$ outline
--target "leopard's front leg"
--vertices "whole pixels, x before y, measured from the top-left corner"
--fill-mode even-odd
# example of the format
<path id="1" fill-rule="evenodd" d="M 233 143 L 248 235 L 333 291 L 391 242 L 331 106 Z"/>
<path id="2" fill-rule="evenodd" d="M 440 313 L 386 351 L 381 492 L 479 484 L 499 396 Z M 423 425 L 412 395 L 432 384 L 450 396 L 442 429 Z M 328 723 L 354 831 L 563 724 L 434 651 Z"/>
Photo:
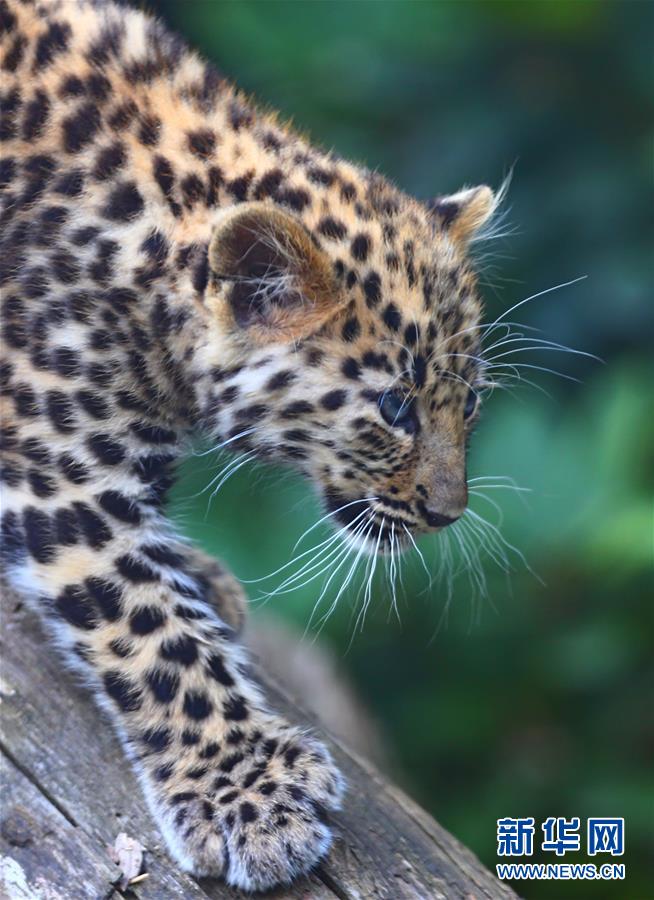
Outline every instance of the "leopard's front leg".
<path id="1" fill-rule="evenodd" d="M 222 875 L 229 883 L 247 889 L 262 889 L 289 881 L 311 868 L 328 849 L 331 838 L 325 814 L 338 806 L 343 782 L 327 751 L 320 743 L 267 710 L 260 692 L 248 674 L 248 662 L 232 628 L 220 617 L 206 595 L 206 578 L 197 578 L 197 556 L 190 560 L 187 547 L 174 539 L 151 507 L 106 487 L 91 500 L 73 503 L 67 516 L 58 509 L 24 507 L 5 520 L 15 583 L 30 584 L 32 600 L 92 686 L 101 705 L 109 711 L 139 773 L 150 807 L 181 867 L 198 875 Z M 210 579 L 212 592 L 220 590 L 220 579 Z"/>
<path id="2" fill-rule="evenodd" d="M 245 592 L 239 582 L 226 568 L 222 563 L 196 547 L 186 547 L 185 555 L 190 573 L 204 589 L 205 598 L 215 610 L 219 618 L 223 620 L 237 635 L 241 633 L 245 624 L 247 609 L 247 602 Z"/>
<path id="3" fill-rule="evenodd" d="M 154 587 L 156 606 L 167 618 L 151 632 L 128 639 L 133 649 L 127 679 L 117 671 L 117 685 L 110 674 L 109 694 L 118 706 L 145 777 L 146 792 L 169 845 L 183 867 L 197 874 L 222 874 L 231 883 L 247 889 L 261 889 L 290 880 L 308 869 L 329 849 L 330 833 L 326 820 L 327 811 L 337 806 L 342 790 L 341 779 L 324 747 L 266 710 L 260 693 L 248 677 L 246 656 L 224 624 L 205 603 Z M 142 587 L 135 616 L 146 619 L 140 630 L 151 627 Z M 132 710 L 141 696 L 143 706 Z"/>

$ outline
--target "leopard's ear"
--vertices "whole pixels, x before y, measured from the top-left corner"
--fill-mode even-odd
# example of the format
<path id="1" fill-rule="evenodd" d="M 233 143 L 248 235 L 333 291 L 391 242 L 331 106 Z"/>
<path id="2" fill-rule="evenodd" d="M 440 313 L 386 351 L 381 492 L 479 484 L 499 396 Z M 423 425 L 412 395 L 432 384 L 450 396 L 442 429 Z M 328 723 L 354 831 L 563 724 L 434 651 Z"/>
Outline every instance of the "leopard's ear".
<path id="1" fill-rule="evenodd" d="M 226 325 L 246 331 L 249 337 L 258 343 L 300 340 L 315 331 L 340 308 L 340 294 L 329 258 L 319 247 L 309 232 L 297 218 L 265 203 L 254 202 L 240 205 L 226 211 L 214 228 L 208 251 L 209 275 L 207 295 Z"/>
<path id="2" fill-rule="evenodd" d="M 494 194 L 490 187 L 483 185 L 465 189 L 451 195 L 439 196 L 428 202 L 428 206 L 437 224 L 446 231 L 456 240 L 466 243 L 470 241 L 491 218 L 499 203 L 499 195 Z"/>

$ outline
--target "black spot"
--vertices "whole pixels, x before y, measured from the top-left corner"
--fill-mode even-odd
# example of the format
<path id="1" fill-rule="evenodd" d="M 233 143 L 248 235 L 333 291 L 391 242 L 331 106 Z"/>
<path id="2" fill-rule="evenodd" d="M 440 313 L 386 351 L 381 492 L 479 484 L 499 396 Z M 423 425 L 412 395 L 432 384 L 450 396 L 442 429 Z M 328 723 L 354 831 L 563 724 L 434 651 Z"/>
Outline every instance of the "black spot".
<path id="1" fill-rule="evenodd" d="M 362 262 L 366 260 L 369 254 L 371 242 L 369 236 L 365 234 L 358 234 L 353 240 L 351 246 L 351 251 L 353 256 L 357 261 Z"/>
<path id="2" fill-rule="evenodd" d="M 307 177 L 312 183 L 322 186 L 330 186 L 334 180 L 334 175 L 327 170 L 316 167 L 308 168 Z"/>
<path id="3" fill-rule="evenodd" d="M 96 104 L 88 102 L 84 104 L 72 115 L 65 119 L 62 125 L 64 145 L 65 151 L 69 153 L 77 153 L 93 140 L 101 125 L 101 116 Z"/>
<path id="4" fill-rule="evenodd" d="M 16 28 L 16 17 L 7 4 L 6 0 L 2 0 L 0 3 L 0 35 L 11 33 Z"/>
<path id="5" fill-rule="evenodd" d="M 427 369 L 425 358 L 421 355 L 417 355 L 414 359 L 413 364 L 413 372 L 415 385 L 419 388 L 423 387 L 426 379 Z"/>
<path id="6" fill-rule="evenodd" d="M 229 192 L 237 202 L 242 202 L 246 200 L 249 186 L 252 176 L 250 174 L 231 180 L 226 186 Z"/>
<path id="7" fill-rule="evenodd" d="M 81 462 L 76 460 L 69 454 L 62 454 L 59 459 L 59 467 L 66 478 L 73 484 L 81 484 L 88 480 L 89 474 L 87 467 Z"/>
<path id="8" fill-rule="evenodd" d="M 347 377 L 354 380 L 359 379 L 361 374 L 361 368 L 357 360 L 352 357 L 348 357 L 342 362 L 341 369 L 342 373 Z"/>
<path id="9" fill-rule="evenodd" d="M 156 444 L 171 443 L 176 440 L 176 435 L 174 431 L 157 426 L 142 422 L 137 422 L 130 426 L 131 430 L 139 439 L 145 443 Z"/>
<path id="10" fill-rule="evenodd" d="M 124 131 L 129 125 L 138 112 L 138 108 L 133 100 L 128 100 L 115 108 L 108 118 L 108 123 L 111 128 L 116 131 Z"/>
<path id="11" fill-rule="evenodd" d="M 175 815 L 174 822 L 176 827 L 180 828 L 186 819 L 188 815 L 188 808 L 180 808 Z M 194 830 L 195 826 L 191 826 L 186 830 L 185 834 L 189 834 Z"/>
<path id="12" fill-rule="evenodd" d="M 118 705 L 125 712 L 131 712 L 139 709 L 142 704 L 142 694 L 135 684 L 119 672 L 115 670 L 111 670 L 103 673 L 103 680 L 105 691 Z"/>
<path id="13" fill-rule="evenodd" d="M 244 757 L 243 753 L 239 752 L 234 752 L 221 761 L 219 766 L 220 770 L 226 773 L 232 772 L 236 765 L 243 761 Z"/>
<path id="14" fill-rule="evenodd" d="M 127 222 L 139 216 L 144 208 L 144 203 L 141 195 L 133 181 L 124 181 L 112 190 L 103 211 L 103 215 L 112 221 Z"/>
<path id="15" fill-rule="evenodd" d="M 107 512 L 119 520 L 131 524 L 136 525 L 140 523 L 142 519 L 139 505 L 131 498 L 117 491 L 112 490 L 108 490 L 99 495 L 97 499 L 100 506 Z"/>
<path id="16" fill-rule="evenodd" d="M 54 352 L 53 357 L 54 366 L 56 371 L 65 378 L 73 378 L 80 373 L 80 364 L 77 352 L 69 347 L 57 347 Z"/>
<path id="17" fill-rule="evenodd" d="M 0 469 L 0 480 L 1 480 L 11 487 L 17 487 L 22 481 L 24 474 L 22 467 L 9 461 L 5 461 Z"/>
<path id="18" fill-rule="evenodd" d="M 63 98 L 72 97 L 80 97 L 85 93 L 86 89 L 82 80 L 77 76 L 72 75 L 66 77 L 62 83 L 58 94 Z"/>
<path id="19" fill-rule="evenodd" d="M 92 630 L 97 626 L 98 622 L 90 599 L 81 586 L 77 585 L 70 585 L 65 587 L 55 600 L 55 608 L 64 619 L 74 626 L 86 630 Z"/>
<path id="20" fill-rule="evenodd" d="M 274 197 L 277 191 L 284 179 L 284 174 L 281 169 L 275 168 L 265 173 L 257 183 L 253 193 L 254 199 L 261 200 L 270 196 Z"/>
<path id="21" fill-rule="evenodd" d="M 292 419 L 293 418 L 303 417 L 313 412 L 314 410 L 314 405 L 305 400 L 297 400 L 285 406 L 280 412 L 280 417 Z"/>
<path id="22" fill-rule="evenodd" d="M 39 37 L 36 47 L 33 69 L 35 71 L 47 67 L 57 55 L 63 53 L 67 49 L 71 33 L 71 29 L 69 23 L 55 22 L 51 23 L 47 31 Z"/>
<path id="23" fill-rule="evenodd" d="M 172 775 L 174 771 L 174 764 L 171 762 L 157 768 L 154 773 L 154 776 L 157 781 L 164 781 L 169 779 Z"/>
<path id="24" fill-rule="evenodd" d="M 190 209 L 198 202 L 204 198 L 205 194 L 205 188 L 204 183 L 198 175 L 194 174 L 189 174 L 182 180 L 180 184 L 185 206 Z"/>
<path id="25" fill-rule="evenodd" d="M 221 170 L 216 166 L 210 166 L 208 172 L 208 185 L 206 197 L 206 202 L 208 206 L 214 206 L 217 202 L 219 189 L 223 182 L 223 176 Z"/>
<path id="26" fill-rule="evenodd" d="M 356 197 L 357 193 L 355 185 L 347 182 L 342 184 L 340 194 L 342 200 L 346 202 L 350 202 Z"/>
<path id="27" fill-rule="evenodd" d="M 134 652 L 134 647 L 131 641 L 124 638 L 116 638 L 109 643 L 108 646 L 112 653 L 120 658 L 129 658 Z"/>
<path id="28" fill-rule="evenodd" d="M 284 756 L 284 760 L 286 768 L 292 768 L 296 760 L 301 752 L 299 748 L 292 746 L 285 751 Z"/>
<path id="29" fill-rule="evenodd" d="M 220 750 L 220 745 L 217 741 L 212 741 L 207 744 L 198 754 L 201 759 L 209 759 L 214 757 Z"/>
<path id="30" fill-rule="evenodd" d="M 57 280 L 64 284 L 68 284 L 76 280 L 79 274 L 79 267 L 73 255 L 66 250 L 60 250 L 51 256 L 51 269 Z"/>
<path id="31" fill-rule="evenodd" d="M 239 796 L 239 790 L 232 790 L 220 797 L 219 803 L 226 805 L 231 802 Z"/>
<path id="32" fill-rule="evenodd" d="M 149 729 L 142 733 L 141 738 L 142 742 L 151 750 L 155 752 L 162 752 L 171 744 L 171 733 L 169 729 L 165 727 L 154 728 Z"/>
<path id="33" fill-rule="evenodd" d="M 386 356 L 384 353 L 376 353 L 375 351 L 369 350 L 364 353 L 362 357 L 362 362 L 365 367 L 375 369 L 385 369 L 390 365 Z M 370 399 L 372 399 L 376 402 L 377 398 L 374 392 Z"/>
<path id="34" fill-rule="evenodd" d="M 38 232 L 35 228 L 34 242 L 41 247 L 51 247 L 58 237 L 62 227 L 68 217 L 68 210 L 61 206 L 50 206 L 45 208 L 39 217 L 38 226 Z"/>
<path id="35" fill-rule="evenodd" d="M 256 809 L 252 803 L 244 802 L 240 806 L 240 816 L 243 823 L 248 823 L 254 821 L 259 817 Z"/>
<path id="36" fill-rule="evenodd" d="M 85 246 L 95 239 L 99 233 L 99 228 L 92 226 L 83 226 L 75 231 L 71 236 L 72 243 L 77 246 Z"/>
<path id="37" fill-rule="evenodd" d="M 165 704 L 169 703 L 173 700 L 177 693 L 179 685 L 179 676 L 174 673 L 170 673 L 162 669 L 153 669 L 146 676 L 146 682 L 155 698 L 160 702 Z"/>
<path id="38" fill-rule="evenodd" d="M 134 465 L 133 468 L 134 473 L 145 483 L 152 483 L 157 484 L 159 481 L 168 479 L 168 468 L 173 458 L 167 454 L 151 454 L 151 455 L 140 457 Z"/>
<path id="39" fill-rule="evenodd" d="M 53 191 L 64 196 L 73 197 L 79 196 L 82 192 L 84 185 L 84 175 L 82 171 L 78 169 L 74 169 L 64 173 L 59 177 L 53 186 Z"/>
<path id="40" fill-rule="evenodd" d="M 15 136 L 16 132 L 16 124 L 15 117 L 21 105 L 20 93 L 17 88 L 0 99 L 0 141 L 9 140 Z"/>
<path id="41" fill-rule="evenodd" d="M 206 129 L 202 129 L 197 131 L 187 133 L 189 148 L 192 154 L 201 159 L 206 159 L 213 153 L 216 143 L 216 137 L 213 131 Z"/>
<path id="42" fill-rule="evenodd" d="M 266 149 L 270 150 L 277 151 L 282 147 L 282 142 L 278 136 L 274 132 L 270 131 L 263 136 L 263 145 Z"/>
<path id="43" fill-rule="evenodd" d="M 208 717 L 211 713 L 213 708 L 211 703 L 206 694 L 200 691 L 187 691 L 184 698 L 183 709 L 184 713 L 193 720 L 200 721 Z"/>
<path id="44" fill-rule="evenodd" d="M 157 156 L 154 161 L 153 168 L 153 173 L 156 181 L 168 203 L 172 213 L 178 218 L 181 214 L 181 208 L 173 196 L 173 190 L 175 182 L 174 174 L 172 166 L 166 158 L 161 156 Z"/>
<path id="45" fill-rule="evenodd" d="M 345 390 L 334 390 L 327 393 L 321 398 L 320 402 L 323 407 L 324 408 L 331 411 L 341 408 L 345 404 L 347 397 Z"/>
<path id="46" fill-rule="evenodd" d="M 158 117 L 149 115 L 144 115 L 141 121 L 138 133 L 138 138 L 140 142 L 146 146 L 153 146 L 157 144 L 160 136 L 161 125 L 161 121 Z"/>
<path id="47" fill-rule="evenodd" d="M 51 458 L 49 450 L 44 444 L 36 438 L 28 438 L 22 443 L 21 451 L 25 457 L 33 461 L 42 465 L 49 465 Z"/>
<path id="48" fill-rule="evenodd" d="M 46 564 L 52 561 L 55 555 L 55 545 L 51 520 L 47 514 L 32 507 L 27 507 L 23 513 L 23 525 L 25 533 L 25 541 L 28 552 L 37 562 Z"/>
<path id="49" fill-rule="evenodd" d="M 101 150 L 96 159 L 92 175 L 96 180 L 103 181 L 111 177 L 125 165 L 127 158 L 125 147 L 122 142 L 118 141 L 113 144 Z"/>
<path id="50" fill-rule="evenodd" d="M 343 239 L 347 232 L 347 228 L 343 223 L 331 217 L 325 217 L 319 222 L 318 229 L 319 233 L 327 237 L 337 240 Z"/>
<path id="51" fill-rule="evenodd" d="M 85 580 L 85 586 L 89 595 L 99 609 L 102 616 L 108 621 L 113 622 L 120 618 L 122 611 L 122 592 L 119 586 L 114 583 L 98 577 L 91 577 Z"/>
<path id="52" fill-rule="evenodd" d="M 347 342 L 353 342 L 360 336 L 361 330 L 360 324 L 357 317 L 353 316 L 344 323 L 342 330 L 342 338 Z"/>
<path id="53" fill-rule="evenodd" d="M 390 302 L 383 311 L 383 320 L 387 327 L 393 331 L 397 331 L 400 327 L 402 322 L 402 317 L 397 307 L 394 303 Z"/>
<path id="54" fill-rule="evenodd" d="M 181 738 L 183 746 L 193 746 L 199 744 L 201 739 L 201 735 L 197 732 L 189 729 L 185 729 L 182 733 Z"/>
<path id="55" fill-rule="evenodd" d="M 242 787 L 246 789 L 252 786 L 266 771 L 266 767 L 261 765 L 249 771 L 245 777 L 242 782 Z"/>
<path id="56" fill-rule="evenodd" d="M 25 47 L 27 46 L 27 40 L 23 35 L 19 34 L 15 36 L 4 58 L 2 65 L 3 70 L 10 72 L 15 72 L 23 59 Z"/>
<path id="57" fill-rule="evenodd" d="M 238 694 L 224 701 L 223 706 L 223 714 L 225 719 L 231 721 L 241 721 L 247 719 L 248 715 L 247 705 L 244 698 Z"/>
<path id="58" fill-rule="evenodd" d="M 282 389 L 287 387 L 295 381 L 297 377 L 295 373 L 289 370 L 282 370 L 272 375 L 266 384 L 264 390 L 269 391 Z M 224 401 L 224 396 L 228 389 L 220 396 L 223 398 L 223 402 L 229 403 L 229 401 Z"/>
<path id="59" fill-rule="evenodd" d="M 247 127 L 253 122 L 253 112 L 244 103 L 234 98 L 229 105 L 230 123 L 235 131 L 239 131 L 243 127 Z"/>
<path id="60" fill-rule="evenodd" d="M 99 102 L 105 101 L 111 92 L 111 84 L 106 76 L 99 72 L 95 72 L 87 78 L 87 86 L 88 92 L 92 98 Z"/>
<path id="61" fill-rule="evenodd" d="M 14 179 L 16 172 L 16 163 L 14 157 L 4 157 L 0 159 L 0 189 L 5 189 Z"/>
<path id="62" fill-rule="evenodd" d="M 85 390 L 79 390 L 75 396 L 80 406 L 93 418 L 97 420 L 103 420 L 109 417 L 110 411 L 106 401 L 98 394 Z"/>
<path id="63" fill-rule="evenodd" d="M 133 611 L 129 620 L 130 629 L 133 634 L 142 635 L 150 634 L 164 625 L 166 621 L 166 616 L 157 606 L 142 606 Z"/>
<path id="64" fill-rule="evenodd" d="M 113 537 L 112 532 L 102 517 L 86 504 L 81 502 L 75 502 L 73 506 L 77 514 L 80 527 L 89 546 L 94 549 L 99 549 L 106 545 Z"/>
<path id="65" fill-rule="evenodd" d="M 88 368 L 88 376 L 91 381 L 99 386 L 104 387 L 108 385 L 112 380 L 116 370 L 111 366 L 100 363 L 92 363 Z"/>
<path id="66" fill-rule="evenodd" d="M 419 340 L 420 331 L 418 325 L 414 323 L 410 323 L 405 329 L 404 334 L 404 342 L 409 346 L 413 346 L 417 344 Z"/>
<path id="67" fill-rule="evenodd" d="M 209 675 L 225 687 L 230 687 L 234 685 L 234 680 L 225 667 L 222 656 L 217 653 L 213 653 L 207 661 L 207 668 Z"/>
<path id="68" fill-rule="evenodd" d="M 277 202 L 281 203 L 289 207 L 298 212 L 302 212 L 311 202 L 310 196 L 306 190 L 300 189 L 294 189 L 288 188 L 277 192 L 276 198 Z"/>
<path id="69" fill-rule="evenodd" d="M 41 135 L 47 119 L 50 107 L 50 103 L 44 91 L 40 90 L 36 92 L 34 99 L 29 102 L 26 107 L 22 130 L 22 136 L 25 141 L 33 141 Z"/>
<path id="70" fill-rule="evenodd" d="M 128 554 L 126 554 L 115 560 L 117 570 L 128 580 L 134 583 L 142 583 L 158 581 L 159 577 L 155 570 L 142 561 Z"/>
<path id="71" fill-rule="evenodd" d="M 28 472 L 28 479 L 33 493 L 38 497 L 44 499 L 53 496 L 57 491 L 56 483 L 52 477 L 41 471 L 31 468 Z"/>
<path id="72" fill-rule="evenodd" d="M 367 305 L 371 308 L 377 306 L 381 298 L 381 283 L 379 275 L 375 272 L 371 272 L 366 278 L 363 285 Z"/>
<path id="73" fill-rule="evenodd" d="M 24 556 L 26 551 L 24 533 L 19 521 L 17 514 L 13 511 L 8 511 L 3 514 L 1 522 L 0 535 L 0 557 L 8 564 L 16 564 L 20 562 Z"/>
<path id="74" fill-rule="evenodd" d="M 160 648 L 160 655 L 164 660 L 177 663 L 187 667 L 193 664 L 198 659 L 198 646 L 196 641 L 191 635 L 183 635 L 177 638 L 172 638 L 165 641 Z"/>
<path id="75" fill-rule="evenodd" d="M 143 545 L 138 550 L 149 558 L 149 559 L 158 564 L 173 567 L 180 567 L 184 561 L 183 556 L 169 547 L 163 544 L 151 543 L 153 544 Z"/>
<path id="76" fill-rule="evenodd" d="M 153 230 L 143 242 L 141 246 L 141 250 L 150 257 L 151 260 L 161 265 L 165 262 L 169 252 L 169 243 L 163 234 L 159 231 Z"/>
<path id="77" fill-rule="evenodd" d="M 106 434 L 94 434 L 87 440 L 87 444 L 92 452 L 101 463 L 108 466 L 115 466 L 120 464 L 126 457 L 126 451 L 123 445 Z"/>
<path id="78" fill-rule="evenodd" d="M 195 290 L 199 293 L 204 293 L 207 286 L 209 273 L 208 257 L 208 253 L 203 252 L 193 269 L 192 278 L 192 284 Z"/>

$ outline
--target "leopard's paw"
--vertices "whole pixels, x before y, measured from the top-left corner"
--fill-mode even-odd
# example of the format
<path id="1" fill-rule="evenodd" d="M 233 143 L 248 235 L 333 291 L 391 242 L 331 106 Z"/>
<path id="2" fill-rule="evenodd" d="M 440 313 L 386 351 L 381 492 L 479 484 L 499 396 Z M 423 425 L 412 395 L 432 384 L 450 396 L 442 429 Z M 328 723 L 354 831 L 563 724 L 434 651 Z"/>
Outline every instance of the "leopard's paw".
<path id="1" fill-rule="evenodd" d="M 252 742 L 244 736 L 242 744 L 216 758 L 209 777 L 201 785 L 187 785 L 168 798 L 165 831 L 170 846 L 183 868 L 197 875 L 220 875 L 231 885 L 247 890 L 263 890 L 289 882 L 312 869 L 327 852 L 333 841 L 327 813 L 339 807 L 344 788 L 343 779 L 325 747 L 313 738 L 285 725 Z"/>

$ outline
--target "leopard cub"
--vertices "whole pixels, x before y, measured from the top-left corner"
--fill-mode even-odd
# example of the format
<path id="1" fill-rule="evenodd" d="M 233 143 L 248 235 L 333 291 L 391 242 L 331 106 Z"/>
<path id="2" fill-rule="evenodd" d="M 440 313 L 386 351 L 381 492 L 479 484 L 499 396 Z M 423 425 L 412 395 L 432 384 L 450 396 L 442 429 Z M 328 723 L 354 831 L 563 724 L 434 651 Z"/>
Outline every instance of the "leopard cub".
<path id="1" fill-rule="evenodd" d="M 181 540 L 163 517 L 162 502 L 191 432 L 267 460 L 288 462 L 309 476 L 330 516 L 361 551 L 379 554 L 456 520 L 466 508 L 465 442 L 478 411 L 480 305 L 466 248 L 494 211 L 496 199 L 488 187 L 473 188 L 423 204 L 403 194 L 378 175 L 316 148 L 251 104 L 208 65 L 142 12 L 91 0 L 0 0 L 2 384 L 2 550 L 5 575 L 31 603 L 114 722 L 138 771 L 149 805 L 179 866 L 198 875 L 214 874 L 243 889 L 261 889 L 288 882 L 311 868 L 330 847 L 329 814 L 341 804 L 344 782 L 323 744 L 268 709 L 238 639 L 244 615 L 243 593 L 230 574 Z"/>

